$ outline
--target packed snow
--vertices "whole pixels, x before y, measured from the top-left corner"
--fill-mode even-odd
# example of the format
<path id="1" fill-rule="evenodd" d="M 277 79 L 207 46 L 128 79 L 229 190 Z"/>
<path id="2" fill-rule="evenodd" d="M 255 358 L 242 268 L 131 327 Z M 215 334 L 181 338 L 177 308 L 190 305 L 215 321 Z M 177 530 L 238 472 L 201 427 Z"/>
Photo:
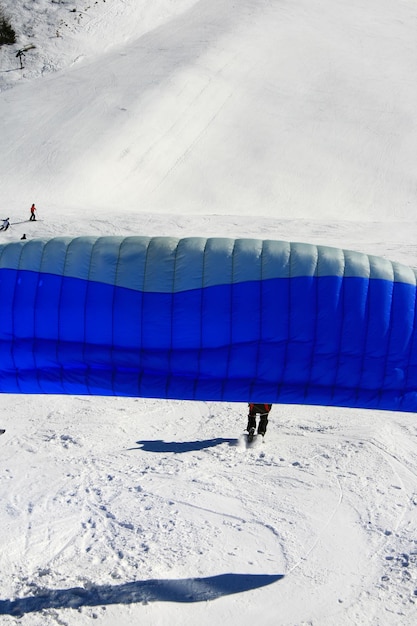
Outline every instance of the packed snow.
<path id="1" fill-rule="evenodd" d="M 11 226 L 0 242 L 65 235 L 144 235 L 256 237 L 326 244 L 378 255 L 416 267 L 417 35 L 417 4 L 410 0 L 95 0 L 75 4 L 66 0 L 0 0 L 0 6 L 17 33 L 17 43 L 0 48 L 0 218 L 10 217 Z M 416 415 L 325 407 L 273 406 L 266 438 L 247 448 L 243 434 L 247 413 L 246 399 L 234 404 L 120 398 L 2 395 L 0 402 L 0 476 L 0 624 L 87 626 L 94 618 L 102 626 L 239 624 L 243 626 L 380 626 L 415 625 L 417 617 L 417 426 Z M 31 202 L 37 205 L 37 222 L 28 222 Z"/>

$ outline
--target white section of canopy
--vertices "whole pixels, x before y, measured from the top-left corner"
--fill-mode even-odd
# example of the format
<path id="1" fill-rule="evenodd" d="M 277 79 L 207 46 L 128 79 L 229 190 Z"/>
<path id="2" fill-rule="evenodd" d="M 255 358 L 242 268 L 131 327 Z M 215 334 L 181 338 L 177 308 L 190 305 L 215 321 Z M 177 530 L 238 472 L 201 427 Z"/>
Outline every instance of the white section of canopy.
<path id="1" fill-rule="evenodd" d="M 250 239 L 210 238 L 134 237 L 108 237 L 55 238 L 48 240 L 19 241 L 0 246 L 0 269 L 24 270 L 99 282 L 147 292 L 171 293 L 225 284 L 281 278 L 337 276 L 385 280 L 416 285 L 416 272 L 409 267 L 378 257 L 331 247 L 279 241 Z"/>

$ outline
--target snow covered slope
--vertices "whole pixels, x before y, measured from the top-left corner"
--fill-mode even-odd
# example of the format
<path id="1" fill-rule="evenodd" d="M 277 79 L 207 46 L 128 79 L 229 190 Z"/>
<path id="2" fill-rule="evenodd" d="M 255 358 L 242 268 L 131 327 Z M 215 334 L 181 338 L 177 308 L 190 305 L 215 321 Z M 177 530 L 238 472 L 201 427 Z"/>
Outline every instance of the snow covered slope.
<path id="1" fill-rule="evenodd" d="M 4 81 L 11 74 L 19 87 L 4 93 L 0 103 L 2 201 L 16 211 L 33 195 L 51 212 L 64 205 L 98 211 L 115 209 L 132 212 L 260 214 L 264 216 L 335 220 L 342 215 L 359 220 L 408 219 L 415 199 L 414 157 L 417 140 L 415 121 L 416 91 L 412 88 L 417 62 L 415 39 L 415 5 L 412 1 L 340 2 L 300 0 L 290 3 L 267 0 L 224 1 L 220 0 L 137 2 L 98 3 L 73 12 L 72 5 L 42 1 L 24 12 L 7 3 L 11 13 L 26 20 L 19 28 L 23 45 L 34 42 L 37 48 L 27 52 L 22 72 L 11 52 L 3 51 Z M 34 34 L 41 20 L 60 22 L 66 17 L 55 36 L 55 24 L 42 31 L 48 38 L 46 50 Z M 68 68 L 53 76 L 45 70 L 65 63 Z M 30 78 L 41 73 L 46 77 L 33 83 Z"/>
<path id="2" fill-rule="evenodd" d="M 417 5 L 410 0 L 240 0 L 99 0 L 78 5 L 62 0 L 0 0 L 18 35 L 17 45 L 0 48 L 0 217 L 10 216 L 12 225 L 0 241 L 41 236 L 96 234 L 189 235 L 274 238 L 323 243 L 382 255 L 416 267 L 416 131 Z M 246 424 L 246 401 L 232 405 L 116 398 L 24 396 L 0 396 L 0 482 L 0 624 L 30 626 L 99 624 L 103 626 L 225 624 L 273 626 L 415 625 L 417 610 L 417 427 L 414 415 L 324 408 L 273 406 L 266 441 L 247 450 L 241 435 Z M 28 45 L 23 70 L 18 69 L 16 51 Z M 31 202 L 37 203 L 39 221 L 27 223 Z"/>

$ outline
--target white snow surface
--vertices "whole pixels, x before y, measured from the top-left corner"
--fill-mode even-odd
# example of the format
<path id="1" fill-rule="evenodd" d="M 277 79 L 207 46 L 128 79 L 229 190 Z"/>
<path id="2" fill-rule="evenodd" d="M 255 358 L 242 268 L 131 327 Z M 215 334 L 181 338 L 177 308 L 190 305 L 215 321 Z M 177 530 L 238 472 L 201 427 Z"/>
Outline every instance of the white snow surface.
<path id="1" fill-rule="evenodd" d="M 376 254 L 416 267 L 417 43 L 417 4 L 411 0 L 189 0 L 0 0 L 0 6 L 18 34 L 16 45 L 0 47 L 0 218 L 9 216 L 12 225 L 0 241 L 63 235 L 145 235 L 258 237 L 326 244 Z M 139 399 L 6 395 L 0 396 L 0 486 L 0 624 L 28 626 L 73 625 L 137 626 L 238 624 L 242 626 L 414 625 L 417 620 L 417 426 L 415 414 L 298 406 L 273 406 L 266 439 L 247 449 L 243 436 L 247 414 L 246 399 L 234 404 Z M 38 222 L 27 222 L 32 201 L 38 206 Z M 20 70 L 16 51 L 25 48 L 24 69 Z"/>

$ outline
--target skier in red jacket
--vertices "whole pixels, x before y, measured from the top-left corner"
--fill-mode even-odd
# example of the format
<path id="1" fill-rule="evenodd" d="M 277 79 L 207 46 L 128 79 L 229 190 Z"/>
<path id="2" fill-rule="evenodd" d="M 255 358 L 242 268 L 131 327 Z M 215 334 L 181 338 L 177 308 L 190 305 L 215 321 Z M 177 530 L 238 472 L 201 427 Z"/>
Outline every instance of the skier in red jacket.
<path id="1" fill-rule="evenodd" d="M 30 216 L 29 220 L 32 221 L 36 221 L 36 218 L 35 213 L 36 209 L 35 204 L 32 204 L 32 205 L 30 209 Z"/>
<path id="2" fill-rule="evenodd" d="M 272 407 L 272 404 L 267 404 L 249 403 L 248 405 L 249 409 L 247 431 L 253 433 L 256 428 L 256 417 L 259 413 L 260 419 L 257 432 L 260 435 L 264 436 L 266 432 L 268 421 L 268 416 L 270 411 Z"/>

